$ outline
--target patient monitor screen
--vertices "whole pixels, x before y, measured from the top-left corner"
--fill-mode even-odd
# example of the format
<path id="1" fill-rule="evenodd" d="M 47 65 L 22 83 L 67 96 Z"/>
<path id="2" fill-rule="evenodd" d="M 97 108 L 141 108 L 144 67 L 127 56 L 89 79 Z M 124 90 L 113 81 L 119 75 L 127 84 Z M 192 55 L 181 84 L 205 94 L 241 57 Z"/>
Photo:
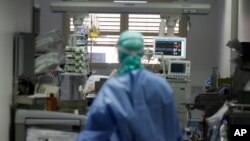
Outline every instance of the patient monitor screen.
<path id="1" fill-rule="evenodd" d="M 174 63 L 172 64 L 171 65 L 171 71 L 170 69 L 171 73 L 185 73 L 185 66 L 186 68 L 185 64 L 181 63 Z"/>
<path id="2" fill-rule="evenodd" d="M 186 40 L 185 38 L 177 37 L 170 37 L 172 38 L 166 37 L 162 37 L 164 38 L 156 38 L 154 44 L 154 48 L 155 52 L 163 52 L 163 55 L 168 58 L 181 58 L 185 59 L 186 55 Z"/>
<path id="3" fill-rule="evenodd" d="M 164 55 L 169 55 L 180 56 L 181 54 L 181 46 L 182 42 L 180 41 L 157 41 L 156 44 L 156 52 L 163 52 Z"/>

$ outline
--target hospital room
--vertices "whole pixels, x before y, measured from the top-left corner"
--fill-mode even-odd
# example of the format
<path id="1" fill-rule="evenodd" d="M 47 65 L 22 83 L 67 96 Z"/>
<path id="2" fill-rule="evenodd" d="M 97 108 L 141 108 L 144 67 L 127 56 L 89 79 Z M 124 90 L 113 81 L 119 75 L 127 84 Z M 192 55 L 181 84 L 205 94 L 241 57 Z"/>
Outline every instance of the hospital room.
<path id="1" fill-rule="evenodd" d="M 239 141 L 248 141 L 250 137 L 250 0 L 244 0 L 0 0 L 0 118 L 0 141 Z"/>

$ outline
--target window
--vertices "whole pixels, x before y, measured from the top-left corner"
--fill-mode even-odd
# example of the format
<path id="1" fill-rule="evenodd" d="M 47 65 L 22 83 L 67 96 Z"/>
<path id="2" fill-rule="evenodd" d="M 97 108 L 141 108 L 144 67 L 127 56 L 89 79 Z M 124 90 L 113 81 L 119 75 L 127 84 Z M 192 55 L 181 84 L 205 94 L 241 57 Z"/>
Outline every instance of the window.
<path id="1" fill-rule="evenodd" d="M 113 47 L 116 47 L 117 41 L 119 37 L 120 32 L 121 16 L 120 14 L 94 14 L 92 15 L 96 16 L 99 22 L 100 36 L 96 39 L 94 39 L 93 45 L 92 52 L 97 53 L 105 53 L 105 62 L 108 63 L 118 63 L 117 54 L 116 48 Z"/>
<path id="2" fill-rule="evenodd" d="M 116 63 L 118 62 L 116 50 L 117 49 L 113 47 L 116 47 L 117 41 L 119 37 L 121 24 L 121 14 L 116 14 L 98 13 L 89 14 L 89 17 L 96 17 L 97 21 L 98 19 L 98 24 L 100 32 L 100 36 L 98 38 L 94 39 L 93 40 L 89 38 L 89 45 L 88 49 L 90 52 L 91 48 L 90 48 L 92 45 L 92 52 L 96 54 L 100 53 L 105 54 L 105 62 L 108 63 Z M 74 30 L 73 22 L 73 18 L 71 18 L 70 21 L 70 31 L 73 32 Z M 89 26 L 91 21 L 90 19 L 92 18 L 87 18 L 83 21 L 87 22 L 87 23 Z M 103 60 L 99 60 L 100 64 L 102 61 Z"/>
<path id="3" fill-rule="evenodd" d="M 89 41 L 94 41 L 92 42 L 93 47 L 115 47 L 117 41 L 120 33 L 120 14 L 101 14 L 97 13 L 99 14 L 89 14 L 89 17 L 93 16 L 94 17 L 97 19 L 100 32 L 100 36 L 96 39 L 91 40 L 90 38 Z M 73 18 L 71 18 L 70 21 L 70 31 L 72 32 L 74 31 Z M 91 21 L 90 18 L 86 18 L 85 21 L 87 21 L 88 26 L 91 27 L 90 25 Z"/>
<path id="4" fill-rule="evenodd" d="M 157 34 L 158 32 L 160 20 L 160 15 L 152 15 L 136 14 L 129 14 L 129 30 L 132 30 L 144 33 L 153 33 Z"/>
<path id="5" fill-rule="evenodd" d="M 93 50 L 92 48 L 92 52 L 97 53 L 105 53 L 106 59 L 105 59 L 107 63 L 117 63 L 117 54 L 115 46 L 116 48 L 117 41 L 122 30 L 124 30 L 129 29 L 129 30 L 141 32 L 144 36 L 144 43 L 146 48 L 153 49 L 153 40 L 155 36 L 158 36 L 158 32 L 161 19 L 159 14 L 119 14 L 97 13 L 93 13 L 88 15 L 97 17 L 99 25 L 100 32 L 100 36 L 92 41 L 89 39 L 90 41 L 89 48 L 92 44 Z M 73 23 L 73 19 L 70 19 L 70 31 L 72 32 L 74 29 Z M 175 30 L 175 33 L 179 33 L 179 22 L 177 22 Z M 90 22 L 89 17 L 86 21 Z"/>
<path id="6" fill-rule="evenodd" d="M 99 21 L 99 27 L 101 32 L 104 33 L 108 33 L 119 34 L 120 32 L 120 16 L 121 18 L 120 14 L 93 14 L 91 15 L 95 15 Z"/>
<path id="7" fill-rule="evenodd" d="M 152 48 L 153 46 L 153 40 L 155 36 L 158 36 L 161 19 L 159 14 L 129 14 L 128 25 L 128 29 L 130 30 L 137 31 L 143 33 L 144 37 L 145 47 Z M 177 22 L 175 30 L 175 33 L 179 33 L 179 22 Z M 167 32 L 167 27 L 165 31 Z"/>

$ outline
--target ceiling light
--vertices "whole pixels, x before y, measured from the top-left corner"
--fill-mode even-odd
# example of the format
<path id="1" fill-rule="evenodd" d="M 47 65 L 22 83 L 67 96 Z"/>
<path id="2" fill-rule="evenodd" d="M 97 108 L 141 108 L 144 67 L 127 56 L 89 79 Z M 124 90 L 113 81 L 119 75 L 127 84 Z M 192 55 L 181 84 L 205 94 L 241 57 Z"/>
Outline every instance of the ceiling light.
<path id="1" fill-rule="evenodd" d="M 115 3 L 147 3 L 147 1 L 133 1 L 119 0 L 114 0 Z"/>

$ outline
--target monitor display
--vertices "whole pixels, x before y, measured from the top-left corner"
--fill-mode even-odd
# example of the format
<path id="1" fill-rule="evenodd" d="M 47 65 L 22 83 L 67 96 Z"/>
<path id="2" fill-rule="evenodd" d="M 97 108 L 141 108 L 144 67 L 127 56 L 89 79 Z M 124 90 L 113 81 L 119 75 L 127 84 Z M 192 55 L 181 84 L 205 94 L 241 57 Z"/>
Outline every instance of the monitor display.
<path id="1" fill-rule="evenodd" d="M 168 69 L 167 73 L 167 77 L 170 78 L 175 78 L 179 79 L 179 78 L 183 79 L 190 78 L 191 62 L 187 60 L 175 59 L 169 59 L 167 62 L 167 68 L 168 66 L 167 71 Z"/>
<path id="2" fill-rule="evenodd" d="M 28 128 L 27 130 L 26 141 L 75 141 L 77 139 L 78 135 L 78 133 L 66 131 L 61 131 L 46 129 L 32 128 Z"/>
<path id="3" fill-rule="evenodd" d="M 186 57 L 186 38 L 180 37 L 156 37 L 154 41 L 154 50 L 157 54 L 157 52 L 162 52 L 164 56 L 164 58 L 168 58 L 185 59 Z"/>
<path id="4" fill-rule="evenodd" d="M 180 63 L 172 63 L 171 66 L 171 70 L 170 68 L 171 73 L 185 73 L 185 70 L 186 64 Z"/>

